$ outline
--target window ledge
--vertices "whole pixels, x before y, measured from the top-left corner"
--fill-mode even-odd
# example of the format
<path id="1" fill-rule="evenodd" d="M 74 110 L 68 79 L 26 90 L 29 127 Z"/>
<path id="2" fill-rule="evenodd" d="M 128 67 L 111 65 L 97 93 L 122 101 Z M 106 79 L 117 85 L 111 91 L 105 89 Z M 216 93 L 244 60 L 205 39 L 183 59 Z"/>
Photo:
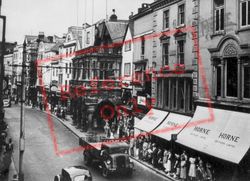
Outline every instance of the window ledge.
<path id="1" fill-rule="evenodd" d="M 177 25 L 176 28 L 176 29 L 180 29 L 186 27 L 186 25 L 185 24 L 179 24 L 181 25 Z"/>
<path id="2" fill-rule="evenodd" d="M 213 37 L 220 36 L 224 36 L 226 34 L 224 30 L 222 31 L 217 31 L 215 32 L 211 35 L 210 36 L 211 40 Z"/>
<path id="3" fill-rule="evenodd" d="M 170 28 L 165 28 L 161 31 L 162 33 L 170 31 Z"/>
<path id="4" fill-rule="evenodd" d="M 237 34 L 240 32 L 249 31 L 250 31 L 250 25 L 248 26 L 242 27 L 234 32 Z"/>

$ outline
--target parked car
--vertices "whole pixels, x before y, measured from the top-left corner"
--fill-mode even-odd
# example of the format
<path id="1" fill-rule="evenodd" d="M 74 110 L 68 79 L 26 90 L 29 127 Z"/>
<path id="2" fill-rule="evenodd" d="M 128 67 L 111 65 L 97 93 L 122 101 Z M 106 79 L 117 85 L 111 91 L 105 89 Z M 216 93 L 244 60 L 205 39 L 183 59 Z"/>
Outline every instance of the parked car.
<path id="1" fill-rule="evenodd" d="M 130 158 L 129 159 L 128 151 L 129 145 L 125 142 L 123 142 L 119 140 L 109 139 L 101 141 L 101 145 L 97 143 L 99 143 L 97 137 L 83 137 L 79 139 L 79 144 L 84 147 L 88 148 L 83 151 L 84 164 L 86 165 L 90 165 L 95 162 L 98 165 L 101 170 L 104 177 L 109 177 L 112 173 L 126 174 L 126 176 L 132 176 L 134 169 L 134 165 Z"/>
<path id="2" fill-rule="evenodd" d="M 92 181 L 92 177 L 90 171 L 86 168 L 82 166 L 70 166 L 72 167 L 63 168 L 61 172 L 61 174 L 57 175 L 54 177 L 54 181 Z"/>
<path id="3" fill-rule="evenodd" d="M 8 96 L 4 96 L 3 99 L 3 106 L 6 107 L 11 107 L 11 98 Z"/>

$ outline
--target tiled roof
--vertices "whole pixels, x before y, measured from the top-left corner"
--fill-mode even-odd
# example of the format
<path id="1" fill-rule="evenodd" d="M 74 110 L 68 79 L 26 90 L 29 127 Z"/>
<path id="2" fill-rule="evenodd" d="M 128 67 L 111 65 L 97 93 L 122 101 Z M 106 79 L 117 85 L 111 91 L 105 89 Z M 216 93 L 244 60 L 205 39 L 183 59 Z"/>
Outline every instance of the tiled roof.
<path id="1" fill-rule="evenodd" d="M 121 21 L 123 22 L 117 21 L 113 21 L 115 22 L 106 22 L 106 26 L 109 32 L 111 38 L 114 44 L 114 42 L 122 42 L 124 38 L 126 31 L 126 27 L 127 29 L 128 22 Z"/>
<path id="2" fill-rule="evenodd" d="M 64 42 L 64 40 L 60 40 L 57 42 L 56 43 L 51 49 L 51 51 L 58 52 L 59 52 L 59 48 Z"/>

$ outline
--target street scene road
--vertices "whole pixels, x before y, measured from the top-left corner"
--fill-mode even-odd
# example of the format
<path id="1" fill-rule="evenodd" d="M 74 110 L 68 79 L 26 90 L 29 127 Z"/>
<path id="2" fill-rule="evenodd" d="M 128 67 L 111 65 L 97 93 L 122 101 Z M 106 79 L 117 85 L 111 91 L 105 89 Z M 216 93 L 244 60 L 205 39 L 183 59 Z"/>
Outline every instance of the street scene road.
<path id="1" fill-rule="evenodd" d="M 25 181 L 53 181 L 55 175 L 59 174 L 62 168 L 69 166 L 79 165 L 83 165 L 83 161 L 82 152 L 74 153 L 59 157 L 55 154 L 47 122 L 47 114 L 43 112 L 39 111 L 35 109 L 31 109 L 27 108 L 25 111 L 25 151 L 23 164 L 23 168 L 25 177 Z M 119 180 L 125 181 L 129 180 L 148 181 L 155 180 L 162 181 L 167 179 L 156 174 L 144 166 L 140 165 L 135 162 L 135 170 L 134 175 L 130 178 L 126 178 L 126 176 L 115 176 L 108 179 L 103 178 L 98 168 L 89 167 L 93 177 L 93 181 L 110 180 L 120 181 Z M 6 108 L 6 121 L 9 125 L 9 129 L 10 135 L 13 139 L 14 147 L 14 154 L 13 154 L 15 165 L 18 165 L 18 151 L 19 129 L 19 118 L 20 106 L 14 106 L 11 108 Z M 55 127 L 55 131 L 58 141 L 58 145 L 60 149 L 69 149 L 78 146 L 78 138 L 75 136 L 66 128 L 55 118 L 53 118 L 53 123 Z"/>

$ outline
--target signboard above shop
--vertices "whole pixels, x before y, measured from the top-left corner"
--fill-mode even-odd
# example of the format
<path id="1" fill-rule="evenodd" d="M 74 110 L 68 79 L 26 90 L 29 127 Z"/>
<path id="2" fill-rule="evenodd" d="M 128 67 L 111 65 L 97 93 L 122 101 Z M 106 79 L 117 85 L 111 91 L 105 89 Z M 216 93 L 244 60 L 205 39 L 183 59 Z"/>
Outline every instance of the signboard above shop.
<path id="1" fill-rule="evenodd" d="M 146 97 L 142 96 L 137 96 L 137 104 L 139 105 L 146 106 Z"/>

